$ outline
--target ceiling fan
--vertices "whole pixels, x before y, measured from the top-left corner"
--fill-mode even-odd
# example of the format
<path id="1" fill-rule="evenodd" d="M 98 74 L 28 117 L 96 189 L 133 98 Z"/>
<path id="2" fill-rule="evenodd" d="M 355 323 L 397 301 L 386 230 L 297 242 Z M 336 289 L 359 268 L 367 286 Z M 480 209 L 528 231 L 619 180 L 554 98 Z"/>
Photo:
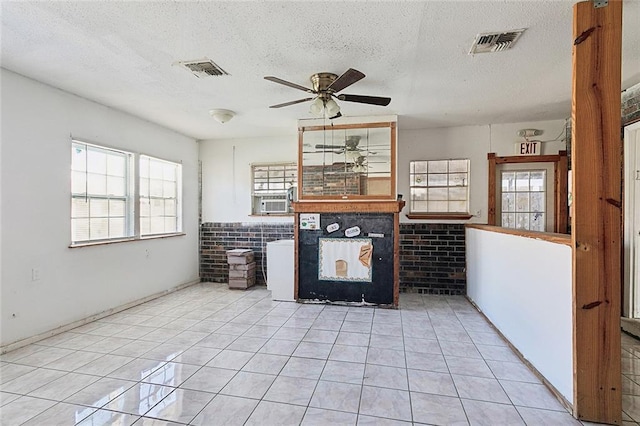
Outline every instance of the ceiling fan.
<path id="1" fill-rule="evenodd" d="M 351 68 L 339 76 L 335 74 L 326 72 L 313 74 L 310 78 L 312 84 L 312 88 L 308 88 L 276 77 L 270 76 L 263 77 L 267 80 L 284 85 L 313 94 L 315 96 L 270 106 L 270 108 L 279 108 L 313 100 L 311 107 L 311 112 L 317 115 L 324 113 L 330 118 L 336 118 L 341 116 L 340 108 L 333 98 L 343 101 L 360 103 L 383 106 L 387 106 L 390 102 L 392 98 L 384 97 L 344 94 L 337 94 L 341 91 L 365 77 L 365 74 L 357 70 Z"/>
<path id="2" fill-rule="evenodd" d="M 324 152 L 332 152 L 340 154 L 346 152 L 355 152 L 368 151 L 358 146 L 361 138 L 361 136 L 356 135 L 352 135 L 345 139 L 344 145 L 336 145 L 316 144 L 315 149 L 321 150 Z"/>

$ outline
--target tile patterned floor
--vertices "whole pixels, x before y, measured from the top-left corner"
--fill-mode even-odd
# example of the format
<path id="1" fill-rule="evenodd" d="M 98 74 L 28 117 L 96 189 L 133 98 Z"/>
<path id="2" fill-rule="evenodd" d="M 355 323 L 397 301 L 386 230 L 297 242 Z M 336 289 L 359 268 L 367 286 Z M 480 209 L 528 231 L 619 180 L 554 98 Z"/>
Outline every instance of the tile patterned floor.
<path id="1" fill-rule="evenodd" d="M 224 284 L 196 285 L 17 350 L 0 356 L 0 421 L 2 425 L 249 425 L 408 425 L 412 424 L 499 425 L 579 425 L 463 297 L 401 295 L 401 310 L 272 302 L 268 290 L 259 287 L 246 291 L 229 291 Z M 623 353 L 625 424 L 634 424 L 631 419 L 640 419 L 640 342 L 625 336 Z"/>

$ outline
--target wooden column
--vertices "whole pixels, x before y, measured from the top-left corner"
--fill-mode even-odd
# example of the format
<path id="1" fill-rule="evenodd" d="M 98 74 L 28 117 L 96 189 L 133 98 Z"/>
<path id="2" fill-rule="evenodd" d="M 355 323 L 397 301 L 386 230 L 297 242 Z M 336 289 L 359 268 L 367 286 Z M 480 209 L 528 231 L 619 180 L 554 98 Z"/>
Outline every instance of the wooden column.
<path id="1" fill-rule="evenodd" d="M 559 151 L 559 160 L 554 163 L 555 177 L 555 191 L 556 195 L 555 200 L 555 227 L 554 232 L 564 234 L 568 232 L 568 160 L 566 151 Z"/>
<path id="2" fill-rule="evenodd" d="M 488 153 L 488 214 L 487 225 L 496 225 L 496 153 Z"/>
<path id="3" fill-rule="evenodd" d="M 573 89 L 572 107 L 573 133 L 572 156 L 574 214 L 572 218 L 573 269 L 574 379 L 574 415 L 583 420 L 621 425 L 620 291 L 621 247 L 621 157 L 622 147 L 620 133 L 621 54 L 622 0 L 609 0 L 608 5 L 595 9 L 593 0 L 574 4 Z"/>

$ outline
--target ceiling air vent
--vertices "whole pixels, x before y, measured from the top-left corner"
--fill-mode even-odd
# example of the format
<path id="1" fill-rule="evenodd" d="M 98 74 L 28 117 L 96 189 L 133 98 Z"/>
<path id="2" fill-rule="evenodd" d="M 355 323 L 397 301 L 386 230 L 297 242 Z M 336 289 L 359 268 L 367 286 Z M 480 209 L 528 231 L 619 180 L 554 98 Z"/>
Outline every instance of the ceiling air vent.
<path id="1" fill-rule="evenodd" d="M 478 34 L 476 37 L 469 54 L 484 53 L 496 52 L 510 49 L 516 42 L 526 29 L 520 29 L 510 31 Z"/>
<path id="2" fill-rule="evenodd" d="M 205 58 L 200 60 L 186 61 L 176 63 L 188 70 L 194 75 L 199 78 L 209 77 L 214 76 L 219 76 L 230 75 L 216 64 L 209 59 Z"/>

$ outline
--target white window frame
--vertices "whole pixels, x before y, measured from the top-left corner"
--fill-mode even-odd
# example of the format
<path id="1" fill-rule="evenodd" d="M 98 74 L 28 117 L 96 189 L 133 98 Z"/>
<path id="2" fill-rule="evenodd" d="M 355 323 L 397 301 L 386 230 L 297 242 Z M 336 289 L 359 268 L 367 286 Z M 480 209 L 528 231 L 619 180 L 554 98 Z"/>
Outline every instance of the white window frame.
<path id="1" fill-rule="evenodd" d="M 171 161 L 147 155 L 128 151 L 103 145 L 85 142 L 77 139 L 71 139 L 70 198 L 70 247 L 77 247 L 89 245 L 154 238 L 178 235 L 183 235 L 182 198 L 182 163 Z M 175 200 L 175 214 L 167 217 L 174 217 L 176 222 L 176 229 L 168 232 L 150 233 L 141 233 L 141 226 L 140 205 L 142 198 L 140 188 L 141 177 L 140 172 L 140 161 L 143 157 L 152 161 L 165 163 L 176 167 L 176 193 L 174 197 L 159 197 L 164 200 L 171 199 Z M 74 202 L 77 198 L 89 201 L 93 199 L 108 200 L 112 199 L 125 200 L 125 236 L 103 238 L 75 239 L 73 221 L 79 217 L 74 216 Z M 84 170 L 75 170 L 73 162 L 74 151 L 77 147 L 86 147 L 85 152 L 92 150 L 120 155 L 126 159 L 125 172 L 125 181 L 126 191 L 125 196 L 108 194 L 90 194 L 88 190 L 88 176 L 91 172 L 86 163 Z M 78 176 L 77 172 L 84 172 L 84 191 L 78 192 L 78 188 L 74 188 L 74 176 Z M 109 176 L 105 173 L 105 179 Z"/>
<path id="2" fill-rule="evenodd" d="M 547 169 L 540 169 L 528 168 L 526 169 L 518 169 L 500 170 L 499 174 L 500 180 L 500 207 L 499 211 L 500 215 L 500 226 L 505 228 L 525 230 L 539 232 L 546 232 L 549 221 L 553 216 L 548 216 L 552 213 L 548 211 L 549 198 L 548 189 L 550 185 Z M 539 190 L 531 190 L 531 173 L 542 173 L 544 185 Z M 532 194 L 542 194 L 542 211 L 537 211 L 532 209 L 532 205 L 531 198 Z M 527 181 L 529 182 L 527 189 L 518 189 L 517 184 L 517 175 L 520 173 L 528 173 Z M 528 202 L 528 208 L 525 210 L 518 210 L 518 204 L 517 202 L 518 194 L 527 194 Z M 531 229 L 531 216 L 542 215 L 542 230 L 536 229 Z M 504 185 L 505 181 L 505 174 L 514 174 L 513 185 L 513 189 L 505 189 Z M 505 210 L 505 194 L 513 194 L 513 210 Z M 519 215 L 527 215 L 529 220 L 526 227 L 519 227 L 517 219 Z M 514 214 L 513 227 L 504 221 L 504 215 Z"/>
<path id="3" fill-rule="evenodd" d="M 134 193 L 131 179 L 134 160 L 134 154 L 130 152 L 125 151 L 88 143 L 76 140 L 72 140 L 72 158 L 73 156 L 73 150 L 83 147 L 85 152 L 85 159 L 84 170 L 78 170 L 73 168 L 73 163 L 72 161 L 71 209 L 71 240 L 73 245 L 117 240 L 128 239 L 134 236 L 135 232 L 133 224 L 133 198 Z M 102 215 L 97 215 L 93 216 L 91 213 L 92 200 L 103 200 L 108 202 L 111 200 L 125 201 L 124 216 L 124 235 L 120 235 L 116 237 L 98 238 L 92 238 L 91 225 L 92 219 L 107 219 L 107 224 L 111 218 L 119 218 L 122 216 L 111 216 L 109 211 L 106 216 Z M 89 169 L 88 156 L 90 151 L 97 152 L 103 154 L 114 154 L 123 158 L 125 167 L 123 176 L 115 176 L 109 175 L 107 170 L 103 173 L 98 173 Z M 110 176 L 113 177 L 124 178 L 125 191 L 123 195 L 108 194 L 108 185 L 105 189 L 105 193 L 90 193 L 89 188 L 89 174 L 103 174 L 106 183 Z M 89 223 L 89 239 L 75 239 L 73 223 L 74 219 L 80 219 L 84 217 L 74 216 L 74 200 L 84 200 L 87 202 L 88 217 Z M 84 172 L 84 192 L 73 192 L 73 176 L 77 174 L 78 172 L 81 176 Z M 107 234 L 111 234 L 108 230 Z"/>
<path id="4" fill-rule="evenodd" d="M 138 166 L 138 202 L 140 207 L 139 214 L 140 234 L 141 238 L 162 235 L 178 233 L 182 231 L 182 164 L 146 155 L 139 155 Z M 148 179 L 150 185 L 152 179 L 159 180 L 148 175 L 143 176 L 143 169 L 142 164 L 145 159 L 149 162 L 149 170 L 154 162 L 162 167 L 166 166 L 175 167 L 175 173 L 174 180 L 160 179 L 163 184 L 163 196 L 152 195 L 151 188 L 147 187 L 148 191 L 143 194 L 142 183 L 142 179 Z M 150 220 L 159 217 L 164 217 L 165 232 L 151 232 L 151 226 L 149 232 L 144 232 L 142 222 L 144 217 Z M 147 198 L 150 204 L 154 201 L 158 201 L 163 200 L 163 215 L 153 215 L 151 205 L 149 205 L 149 215 L 143 215 L 143 210 L 142 205 Z M 169 196 L 164 193 L 164 184 L 171 182 L 175 182 L 175 193 Z M 172 200 L 175 204 L 175 214 L 167 214 L 167 210 L 166 202 Z M 166 222 L 167 218 L 172 218 L 175 222 L 175 230 L 166 231 Z"/>
<path id="5" fill-rule="evenodd" d="M 410 194 L 409 201 L 411 214 L 422 215 L 469 215 L 470 203 L 469 204 L 470 170 L 470 159 L 466 158 L 460 158 L 456 159 L 415 160 L 410 161 L 409 176 Z M 417 189 L 423 190 L 428 194 L 429 189 L 447 189 L 447 197 L 443 200 L 429 200 L 428 196 L 426 200 L 416 198 Z M 447 181 L 446 185 L 430 185 L 428 177 L 431 174 L 447 175 Z M 451 171 L 450 166 L 452 161 L 466 161 L 466 172 Z M 451 188 L 465 188 L 465 194 L 464 199 L 451 199 Z M 447 203 L 447 209 L 434 209 L 432 210 L 428 208 L 428 201 L 435 201 Z M 443 163 L 444 161 L 447 165 L 446 172 L 438 171 L 431 172 L 436 163 Z M 463 179 L 462 184 L 458 184 L 452 181 L 452 174 L 467 174 Z M 451 202 L 465 202 L 465 208 L 461 210 L 457 209 L 453 210 L 450 208 Z M 416 172 L 416 165 L 421 162 L 425 167 L 426 172 Z M 427 201 L 427 208 L 416 208 L 416 202 L 420 202 Z M 418 182 L 418 178 L 422 179 L 427 176 L 426 182 L 422 181 Z"/>

